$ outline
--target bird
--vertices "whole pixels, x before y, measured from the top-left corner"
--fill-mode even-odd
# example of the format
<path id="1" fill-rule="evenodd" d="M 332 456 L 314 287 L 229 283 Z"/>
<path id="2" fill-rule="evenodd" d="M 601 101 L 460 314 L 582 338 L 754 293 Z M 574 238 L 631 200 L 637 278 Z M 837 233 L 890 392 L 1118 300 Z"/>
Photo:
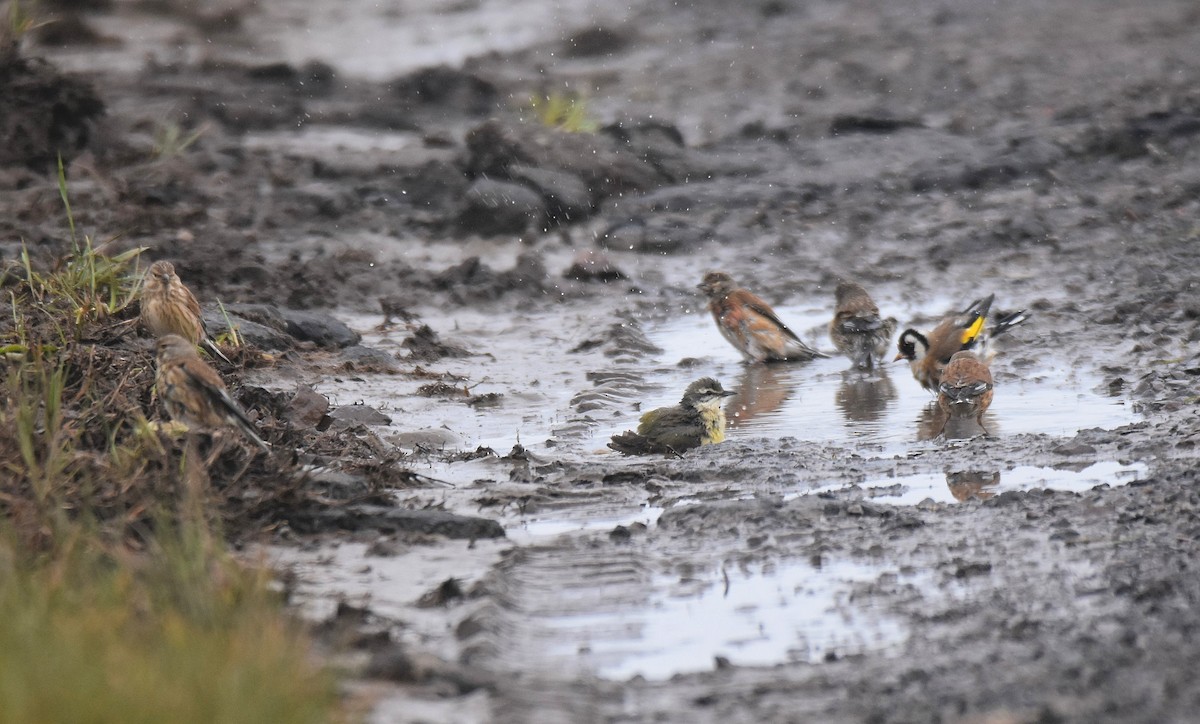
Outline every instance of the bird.
<path id="1" fill-rule="evenodd" d="M 988 340 L 1004 333 L 1027 319 L 1029 315 L 1023 310 L 1005 315 L 987 330 L 986 317 L 995 298 L 993 294 L 974 301 L 963 311 L 945 318 L 929 332 L 924 333 L 912 328 L 905 329 L 898 339 L 898 353 L 893 361 L 908 360 L 914 377 L 926 390 L 936 393 L 940 382 L 942 371 L 956 352 L 964 350 L 979 350 L 981 359 L 990 360 L 991 355 L 987 350 Z"/>
<path id="2" fill-rule="evenodd" d="M 993 379 L 987 364 L 971 351 L 959 351 L 954 354 L 942 373 L 938 391 L 937 403 L 940 409 L 945 413 L 947 420 L 973 418 L 983 428 L 982 417 L 992 402 L 994 391 Z"/>
<path id="3" fill-rule="evenodd" d="M 830 336 L 837 350 L 851 359 L 855 368 L 865 371 L 873 371 L 876 358 L 884 358 L 897 324 L 895 318 L 881 318 L 878 307 L 861 284 L 848 280 L 840 280 L 836 288 L 835 295 L 836 305 L 835 314 L 830 324 Z"/>
<path id="4" fill-rule="evenodd" d="M 160 260 L 153 263 L 146 272 L 142 294 L 140 318 L 143 326 L 153 337 L 160 338 L 168 334 L 175 334 L 195 344 L 202 344 L 214 354 L 226 362 L 231 362 L 208 335 L 197 300 L 176 273 L 172 262 Z"/>
<path id="5" fill-rule="evenodd" d="M 720 383 L 710 376 L 691 382 L 677 406 L 655 409 L 642 415 L 637 432 L 627 431 L 612 437 L 607 447 L 626 455 L 666 454 L 681 455 L 684 451 L 703 445 L 719 443 L 725 439 L 726 418 L 720 402 L 735 392 L 723 390 Z"/>
<path id="6" fill-rule="evenodd" d="M 750 362 L 791 361 L 806 361 L 827 355 L 807 345 L 781 321 L 769 304 L 748 290 L 738 287 L 729 274 L 718 270 L 706 273 L 698 287 L 709 298 L 708 306 L 721 333 Z"/>
<path id="7" fill-rule="evenodd" d="M 230 396 L 224 383 L 214 369 L 198 355 L 194 344 L 179 335 L 169 333 L 159 338 L 157 344 L 156 388 L 170 417 L 188 427 L 209 431 L 234 426 L 266 452 L 271 448 L 259 435 L 246 414 Z"/>

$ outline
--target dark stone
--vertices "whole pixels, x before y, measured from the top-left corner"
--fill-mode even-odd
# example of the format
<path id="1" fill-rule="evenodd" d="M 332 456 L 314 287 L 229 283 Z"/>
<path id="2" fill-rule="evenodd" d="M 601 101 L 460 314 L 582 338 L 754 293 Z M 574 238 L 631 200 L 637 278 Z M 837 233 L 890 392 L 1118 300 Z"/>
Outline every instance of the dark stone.
<path id="1" fill-rule="evenodd" d="M 341 357 L 345 362 L 346 366 L 357 371 L 380 373 L 396 372 L 401 369 L 401 365 L 394 355 L 386 351 L 359 345 L 353 345 L 342 350 Z"/>
<path id="2" fill-rule="evenodd" d="M 522 182 L 540 193 L 544 201 L 548 217 L 553 220 L 572 221 L 581 220 L 589 216 L 593 209 L 590 191 L 579 176 L 566 172 L 517 164 L 513 164 L 509 169 L 509 176 L 513 179 Z"/>
<path id="3" fill-rule="evenodd" d="M 625 33 L 608 27 L 593 27 L 580 31 L 564 41 L 561 47 L 561 54 L 566 57 L 592 57 L 612 54 L 623 50 L 629 43 L 629 39 Z"/>
<path id="4" fill-rule="evenodd" d="M 437 66 L 422 69 L 393 81 L 394 93 L 406 108 L 413 109 L 423 106 L 439 106 L 457 110 L 472 115 L 488 115 L 495 110 L 499 102 L 499 93 L 492 83 L 469 72 L 445 66 Z"/>
<path id="5" fill-rule="evenodd" d="M 361 336 L 339 320 L 328 314 L 317 312 L 293 310 L 280 310 L 286 322 L 288 333 L 297 339 L 313 342 L 323 348 L 341 348 L 357 344 L 361 340 Z"/>
<path id="6" fill-rule="evenodd" d="M 295 346 L 295 339 L 290 335 L 272 326 L 266 326 L 236 314 L 228 313 L 228 319 L 237 329 L 238 334 L 246 344 L 260 349 L 273 350 L 287 350 Z M 226 333 L 229 327 L 225 314 L 222 314 L 219 308 L 207 308 L 202 311 L 208 334 L 215 338 Z"/>
<path id="7" fill-rule="evenodd" d="M 486 178 L 477 178 L 465 193 L 465 205 L 458 218 L 458 223 L 463 231 L 485 235 L 520 234 L 542 220 L 546 213 L 546 206 L 539 192 L 517 183 Z"/>
<path id="8" fill-rule="evenodd" d="M 427 325 L 423 325 L 414 332 L 413 336 L 403 342 L 402 346 L 410 351 L 410 359 L 425 361 L 434 361 L 443 357 L 462 357 L 469 356 L 469 352 L 463 348 L 441 342 L 439 337 L 435 331 Z"/>
<path id="9" fill-rule="evenodd" d="M 587 251 L 576 255 L 574 262 L 564 273 L 564 277 L 581 281 L 596 281 L 604 283 L 627 279 L 627 275 L 612 263 L 610 258 L 599 252 Z"/>
<path id="10" fill-rule="evenodd" d="M 239 317 L 274 329 L 280 332 L 287 332 L 287 322 L 283 315 L 278 308 L 272 305 L 264 304 L 235 303 L 226 305 L 226 310 Z"/>
<path id="11" fill-rule="evenodd" d="M 365 405 L 349 405 L 335 408 L 328 414 L 331 418 L 341 423 L 374 425 L 389 424 L 391 419 L 373 408 Z"/>

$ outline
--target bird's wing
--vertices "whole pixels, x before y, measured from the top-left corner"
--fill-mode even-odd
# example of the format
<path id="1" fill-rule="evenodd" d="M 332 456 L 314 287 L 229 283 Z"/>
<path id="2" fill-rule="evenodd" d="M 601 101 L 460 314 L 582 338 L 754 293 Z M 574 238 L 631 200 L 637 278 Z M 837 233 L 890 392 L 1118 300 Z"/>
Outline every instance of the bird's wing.
<path id="1" fill-rule="evenodd" d="M 769 305 L 759 297 L 751 292 L 743 290 L 745 296 L 743 300 L 748 308 L 757 314 L 767 319 L 775 325 L 787 336 L 803 345 L 803 341 L 780 319 Z"/>
<path id="2" fill-rule="evenodd" d="M 265 450 L 269 450 L 269 445 L 259 436 L 254 425 L 240 407 L 232 398 L 215 372 L 205 364 L 183 366 L 184 372 L 190 377 L 196 389 L 201 390 L 214 409 L 221 412 L 257 444 Z"/>

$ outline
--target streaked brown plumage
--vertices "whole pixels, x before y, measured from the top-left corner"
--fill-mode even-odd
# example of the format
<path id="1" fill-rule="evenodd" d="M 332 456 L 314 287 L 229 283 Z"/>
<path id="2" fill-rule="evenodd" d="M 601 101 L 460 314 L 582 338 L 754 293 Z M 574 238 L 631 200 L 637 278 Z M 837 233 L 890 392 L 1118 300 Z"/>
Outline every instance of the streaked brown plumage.
<path id="1" fill-rule="evenodd" d="M 738 287 L 727 272 L 714 271 L 706 274 L 698 286 L 708 297 L 710 310 L 723 336 L 751 362 L 781 361 L 804 361 L 829 356 L 808 346 L 781 321 L 769 304 L 748 290 Z"/>
<path id="2" fill-rule="evenodd" d="M 946 414 L 948 419 L 959 419 L 974 418 L 982 429 L 982 416 L 991 404 L 993 397 L 993 378 L 987 365 L 970 351 L 959 351 L 953 355 L 943 371 L 938 389 L 938 405 Z"/>
<path id="3" fill-rule="evenodd" d="M 191 428 L 210 431 L 228 427 L 235 427 L 265 450 L 269 450 L 267 443 L 260 438 L 253 424 L 229 394 L 225 385 L 214 369 L 199 357 L 194 344 L 176 334 L 166 334 L 157 341 L 157 361 L 156 384 L 158 394 L 171 418 Z"/>
<path id="4" fill-rule="evenodd" d="M 836 348 L 843 354 L 850 358 L 857 369 L 868 371 L 873 370 L 876 358 L 882 359 L 885 355 L 896 326 L 896 320 L 890 317 L 886 319 L 881 318 L 878 307 L 863 287 L 854 281 L 843 280 L 838 283 L 835 293 L 836 305 L 835 315 L 830 324 L 830 336 Z"/>
<path id="5" fill-rule="evenodd" d="M 193 294 L 182 282 L 170 262 L 161 260 L 153 263 L 146 272 L 141 300 L 141 323 L 149 333 L 158 338 L 168 334 L 175 334 L 197 345 L 202 344 L 223 360 L 230 362 L 207 334 L 199 305 Z"/>

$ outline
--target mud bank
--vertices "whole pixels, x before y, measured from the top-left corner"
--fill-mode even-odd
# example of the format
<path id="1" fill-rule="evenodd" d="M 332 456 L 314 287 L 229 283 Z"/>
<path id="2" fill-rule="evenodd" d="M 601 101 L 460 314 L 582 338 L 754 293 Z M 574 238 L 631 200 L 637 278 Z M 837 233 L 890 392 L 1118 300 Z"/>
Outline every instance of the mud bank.
<path id="1" fill-rule="evenodd" d="M 1200 587 L 1191 571 L 1200 533 L 1195 486 L 1200 325 L 1198 15 L 1190 3 L 900 3 L 847 2 L 604 6 L 585 2 L 528 3 L 522 24 L 494 3 L 417 3 L 388 13 L 366 2 L 313 12 L 281 0 L 216 14 L 156 13 L 126 2 L 79 15 L 105 42 L 27 48 L 82 76 L 108 111 L 76 119 L 90 130 L 67 167 L 77 226 L 171 260 L 204 301 L 223 300 L 269 361 L 235 374 L 248 405 L 289 435 L 317 493 L 339 506 L 291 511 L 256 548 L 279 561 L 290 596 L 357 677 L 347 688 L 379 721 L 544 722 L 579 721 L 1189 721 L 1200 697 L 1192 671 Z M 707 320 L 695 282 L 718 267 L 770 300 L 802 335 L 824 350 L 836 279 L 859 278 L 886 313 L 920 325 L 993 291 L 1002 310 L 1030 309 L 1033 318 L 999 343 L 991 437 L 947 441 L 928 434 L 928 397 L 899 365 L 870 380 L 846 374 L 843 359 L 782 367 L 744 367 Z M 604 441 L 705 374 L 737 389 L 729 441 L 673 459 L 622 459 L 604 450 Z M 0 173 L 0 253 L 49 260 L 63 252 L 59 190 L 35 158 Z M 528 99 L 560 89 L 577 98 L 593 132 L 567 133 L 540 122 Z M 365 28 L 360 49 L 313 41 L 343 27 Z M 333 310 L 344 325 L 310 326 L 303 312 Z M 394 43 L 417 29 L 425 44 Z"/>

